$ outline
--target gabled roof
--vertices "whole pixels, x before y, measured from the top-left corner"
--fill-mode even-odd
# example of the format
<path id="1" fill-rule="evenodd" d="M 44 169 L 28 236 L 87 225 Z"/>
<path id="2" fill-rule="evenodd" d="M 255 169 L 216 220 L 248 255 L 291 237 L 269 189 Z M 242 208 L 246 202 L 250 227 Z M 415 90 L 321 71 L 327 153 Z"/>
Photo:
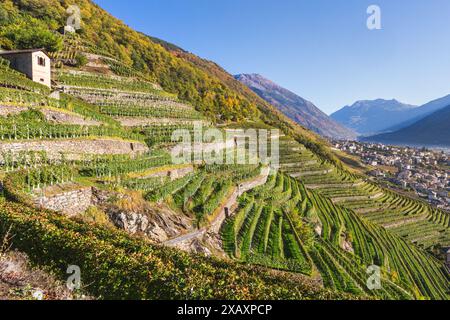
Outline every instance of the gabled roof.
<path id="1" fill-rule="evenodd" d="M 22 53 L 32 53 L 41 51 L 42 52 L 48 56 L 48 55 L 45 49 L 43 48 L 37 48 L 35 49 L 29 49 L 19 50 L 5 51 L 1 51 L 0 49 L 0 55 L 21 54 Z"/>

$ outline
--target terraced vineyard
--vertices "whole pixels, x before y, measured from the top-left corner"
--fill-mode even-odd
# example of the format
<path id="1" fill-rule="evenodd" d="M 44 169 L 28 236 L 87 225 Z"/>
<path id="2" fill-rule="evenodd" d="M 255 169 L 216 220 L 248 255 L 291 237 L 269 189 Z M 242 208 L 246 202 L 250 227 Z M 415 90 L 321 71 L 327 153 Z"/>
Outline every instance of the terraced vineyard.
<path id="1" fill-rule="evenodd" d="M 384 298 L 398 299 L 417 298 L 421 296 L 445 299 L 448 288 L 448 276 L 442 265 L 428 254 L 410 245 L 401 238 L 359 216 L 355 212 L 337 205 L 316 191 L 309 190 L 300 182 L 284 174 L 272 175 L 266 185 L 246 194 L 241 200 L 240 209 L 234 217 L 228 220 L 222 231 L 224 246 L 229 254 L 236 259 L 280 269 L 294 271 L 312 275 L 320 275 L 326 286 L 353 293 L 364 293 Z M 372 265 L 382 266 L 383 289 L 372 291 L 366 288 L 366 268 Z"/>
<path id="2" fill-rule="evenodd" d="M 0 206 L 0 237 L 5 237 L 8 232 L 19 235 L 14 241 L 15 247 L 29 254 L 34 263 L 47 266 L 56 272 L 63 274 L 69 264 L 75 263 L 85 270 L 84 279 L 90 284 L 89 289 L 92 295 L 110 299 L 253 299 L 354 299 L 358 297 L 316 287 L 307 281 L 285 275 L 275 275 L 263 269 L 224 262 L 217 259 L 192 255 L 168 248 L 157 246 L 143 239 L 134 238 L 121 231 L 73 220 L 52 212 L 35 210 L 22 205 L 1 201 Z M 33 245 L 38 242 L 39 246 Z"/>
<path id="3" fill-rule="evenodd" d="M 312 269 L 311 261 L 299 239 L 292 230 L 293 227 L 289 218 L 280 207 L 280 203 L 289 202 L 294 205 L 301 199 L 300 190 L 296 184 L 291 190 L 292 179 L 282 175 L 272 175 L 265 186 L 251 193 L 246 197 L 242 199 L 240 209 L 234 218 L 228 221 L 224 229 L 224 246 L 230 255 L 248 262 L 260 264 L 280 269 L 291 270 L 311 275 Z"/>
<path id="4" fill-rule="evenodd" d="M 188 216 L 194 222 L 192 228 L 206 229 L 224 212 L 230 198 L 235 199 L 242 184 L 260 176 L 263 165 L 253 156 L 254 164 L 208 164 L 198 161 L 193 164 L 174 164 L 170 156 L 172 131 L 183 128 L 193 134 L 194 123 L 202 122 L 205 129 L 214 127 L 199 109 L 166 92 L 133 69 L 109 56 L 95 56 L 96 62 L 103 61 L 108 74 L 75 70 L 64 65 L 71 65 L 77 54 L 93 48 L 74 39 L 67 39 L 64 50 L 53 55 L 58 64 L 57 78 L 58 88 L 63 91 L 59 99 L 49 97 L 50 90 L 34 83 L 12 70 L 0 60 L 0 148 L 0 168 L 6 200 L 0 204 L 0 221 L 13 224 L 17 232 L 27 230 L 26 235 L 19 237 L 16 244 L 21 250 L 27 250 L 41 262 L 55 268 L 54 261 L 75 253 L 81 264 L 92 269 L 99 261 L 93 255 L 83 256 L 83 252 L 102 252 L 102 259 L 116 266 L 117 275 L 126 275 L 125 281 L 118 276 L 110 282 L 117 286 L 114 292 L 108 292 L 95 273 L 88 274 L 94 285 L 94 292 L 109 297 L 131 297 L 135 298 L 176 297 L 208 298 L 219 297 L 253 298 L 304 297 L 295 290 L 299 284 L 306 295 L 314 291 L 318 297 L 370 297 L 392 299 L 432 298 L 446 300 L 449 278 L 441 263 L 425 251 L 438 244 L 449 244 L 449 215 L 416 201 L 395 194 L 339 169 L 289 137 L 280 137 L 281 171 L 271 174 L 266 183 L 247 192 L 239 198 L 238 208 L 228 208 L 231 214 L 221 229 L 223 248 L 230 257 L 242 264 L 218 262 L 163 249 L 119 233 L 87 225 L 51 213 L 22 207 L 9 201 L 21 202 L 31 206 L 31 198 L 47 187 L 71 184 L 136 195 L 156 208 L 164 206 L 180 216 Z M 268 268 L 301 274 L 327 287 L 316 291 L 304 287 L 302 281 L 292 281 L 281 276 L 258 275 L 255 271 Z M 226 280 L 230 273 L 256 282 L 259 289 L 250 289 L 238 280 L 221 286 L 225 291 L 221 294 L 201 293 L 216 286 L 203 286 L 197 281 L 204 279 L 213 283 Z M 381 266 L 382 289 L 368 290 L 366 269 L 372 265 Z M 148 280 L 148 270 L 156 271 L 158 286 L 168 286 L 156 296 Z M 75 146 L 77 157 L 69 157 L 62 147 L 62 141 Z M 30 241 L 35 244 L 44 233 L 46 241 L 42 247 L 29 246 Z M 265 286 L 272 278 L 287 286 Z M 57 121 L 58 114 L 73 119 L 66 122 Z M 272 128 L 265 124 L 251 122 L 245 125 Z M 190 285 L 185 288 L 178 284 L 179 276 Z M 211 265 L 220 270 L 219 276 L 210 273 Z M 198 279 L 183 272 L 199 267 L 194 273 Z M 69 123 L 75 119 L 86 121 L 85 125 Z M 35 144 L 44 144 L 48 151 L 37 148 Z M 224 134 L 233 125 L 218 129 Z M 140 273 L 129 274 L 138 265 Z M 103 276 L 108 277 L 109 270 L 101 270 Z M 160 266 L 170 265 L 169 272 Z M 195 294 L 188 288 L 197 288 Z"/>
<path id="5" fill-rule="evenodd" d="M 45 86 L 29 80 L 26 76 L 10 68 L 9 69 L 10 62 L 2 58 L 0 58 L 0 87 L 2 87 L 25 90 L 32 92 L 36 92 L 44 94 L 48 94 L 51 90 Z"/>
<path id="6" fill-rule="evenodd" d="M 287 138 L 282 142 L 281 153 L 282 170 L 288 174 L 299 179 L 309 188 L 314 190 L 343 207 L 353 210 L 366 219 L 377 224 L 425 249 L 430 249 L 438 244 L 444 247 L 450 246 L 450 233 L 449 214 L 436 209 L 432 209 L 426 204 L 419 201 L 413 200 L 384 189 L 344 172 L 340 172 L 336 169 L 330 170 L 330 166 L 320 160 L 302 146 Z"/>
<path id="7" fill-rule="evenodd" d="M 195 121 L 204 120 L 204 117 L 191 106 L 185 104 L 177 100 L 174 96 L 164 92 L 157 86 L 141 80 L 133 80 L 133 78 L 125 78 L 116 76 L 96 75 L 86 73 L 60 72 L 58 75 L 58 79 L 64 92 L 71 95 L 76 96 L 96 106 L 99 113 L 115 118 L 125 126 L 132 127 L 151 127 L 173 125 L 177 124 L 190 125 Z"/>

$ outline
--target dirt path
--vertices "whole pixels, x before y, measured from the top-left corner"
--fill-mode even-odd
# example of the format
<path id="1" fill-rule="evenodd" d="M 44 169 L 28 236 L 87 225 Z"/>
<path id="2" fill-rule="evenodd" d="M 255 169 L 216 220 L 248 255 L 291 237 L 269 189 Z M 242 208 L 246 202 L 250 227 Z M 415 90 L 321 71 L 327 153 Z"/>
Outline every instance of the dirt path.
<path id="1" fill-rule="evenodd" d="M 242 194 L 266 183 L 270 172 L 270 168 L 268 167 L 261 170 L 261 174 L 257 177 L 251 180 L 242 183 L 237 187 L 220 208 L 220 212 L 212 222 L 209 227 L 206 227 L 196 231 L 186 234 L 180 236 L 170 240 L 164 242 L 165 245 L 170 246 L 176 246 L 182 243 L 198 238 L 203 237 L 206 233 L 211 234 L 218 234 L 223 223 L 227 217 L 224 209 L 229 208 L 229 214 L 233 215 L 237 206 L 237 200 Z"/>

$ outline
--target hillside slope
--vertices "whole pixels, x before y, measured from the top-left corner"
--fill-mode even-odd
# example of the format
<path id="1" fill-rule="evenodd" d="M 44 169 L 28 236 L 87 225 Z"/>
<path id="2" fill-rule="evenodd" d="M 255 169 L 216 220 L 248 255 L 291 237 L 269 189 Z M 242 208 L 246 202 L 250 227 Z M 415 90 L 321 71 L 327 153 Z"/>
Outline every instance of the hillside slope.
<path id="1" fill-rule="evenodd" d="M 346 128 L 334 121 L 312 103 L 304 99 L 290 91 L 257 74 L 241 74 L 234 77 L 246 85 L 266 101 L 275 106 L 288 117 L 301 125 L 323 136 L 340 139 L 356 139 L 356 134 L 351 130 Z"/>
<path id="2" fill-rule="evenodd" d="M 27 79 L 0 60 L 0 141 L 3 150 L 0 165 L 4 196 L 0 198 L 0 239 L 8 238 L 15 248 L 28 254 L 35 264 L 45 266 L 65 278 L 68 263 L 81 266 L 87 291 L 95 297 L 117 299 L 348 299 L 372 297 L 386 299 L 447 298 L 448 276 L 441 262 L 431 255 L 431 249 L 450 240 L 449 215 L 388 192 L 336 166 L 326 145 L 319 136 L 296 124 L 217 65 L 160 40 L 150 38 L 128 28 L 90 2 L 80 0 L 85 30 L 75 36 L 56 34 L 46 40 L 53 59 L 55 87 L 63 92 L 59 100 L 48 97 L 50 90 Z M 171 155 L 173 130 L 191 130 L 198 120 L 223 132 L 230 128 L 281 128 L 285 134 L 280 137 L 280 171 L 268 177 L 266 183 L 239 195 L 245 185 L 257 178 L 268 168 L 261 164 L 174 164 Z M 14 0 L 0 3 L 1 24 L 0 41 L 11 48 L 37 44 L 27 42 L 29 33 L 42 44 L 39 34 L 54 31 L 64 22 L 62 7 L 74 1 Z M 167 240 L 185 236 L 189 232 L 200 233 L 214 241 L 234 262 L 167 249 Z M 367 267 L 374 264 L 381 266 L 383 290 L 367 289 Z M 216 255 L 203 237 L 192 251 Z M 213 226 L 225 216 L 225 206 L 232 208 L 220 234 Z M 87 65 L 74 63 L 76 55 L 85 55 Z M 84 201 L 65 201 L 74 192 Z M 45 195 L 55 196 L 64 200 L 46 202 Z M 20 41 L 10 35 L 27 31 Z M 39 33 L 26 25 L 38 25 Z M 53 211 L 34 209 L 37 205 Z"/>
<path id="3" fill-rule="evenodd" d="M 0 31 L 0 45 L 5 49 L 44 46 L 51 52 L 61 48 L 60 39 L 56 38 L 49 42 L 47 38 L 65 24 L 67 18 L 66 7 L 76 3 L 81 9 L 82 21 L 80 34 L 84 45 L 88 46 L 91 52 L 114 58 L 128 67 L 132 67 L 160 85 L 165 91 L 176 94 L 180 99 L 190 103 L 198 110 L 215 122 L 221 123 L 241 121 L 248 119 L 266 122 L 292 135 L 301 142 L 328 160 L 338 163 L 337 158 L 324 146 L 325 142 L 321 138 L 296 124 L 239 82 L 217 65 L 186 52 L 173 45 L 145 35 L 132 29 L 89 0 L 70 0 L 62 2 L 55 0 L 6 0 L 0 7 L 0 16 L 6 17 L 0 22 L 6 26 Z M 24 29 L 23 41 L 17 41 L 18 36 L 14 36 Z M 20 31 L 16 26 L 21 26 Z M 35 40 L 26 41 L 31 38 Z"/>
<path id="4" fill-rule="evenodd" d="M 439 146 L 450 147 L 450 106 L 434 113 L 403 129 L 393 132 L 365 138 L 363 140 L 381 142 L 391 144 L 403 144 L 426 146 Z"/>
<path id="5" fill-rule="evenodd" d="M 331 115 L 331 118 L 343 125 L 355 131 L 361 135 L 365 135 L 378 133 L 414 117 L 412 113 L 416 106 L 405 104 L 395 100 L 388 100 L 379 99 L 371 101 L 369 100 L 355 102 L 353 105 L 344 107 Z"/>

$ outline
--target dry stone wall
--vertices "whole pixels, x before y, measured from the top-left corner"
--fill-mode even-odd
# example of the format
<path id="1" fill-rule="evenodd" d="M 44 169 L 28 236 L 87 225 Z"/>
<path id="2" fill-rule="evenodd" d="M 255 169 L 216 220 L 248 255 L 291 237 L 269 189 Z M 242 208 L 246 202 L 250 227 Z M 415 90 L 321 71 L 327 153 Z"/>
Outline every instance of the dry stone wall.
<path id="1" fill-rule="evenodd" d="M 169 177 L 172 181 L 178 179 L 182 178 L 187 175 L 193 172 L 194 172 L 194 170 L 193 166 L 186 166 L 186 167 L 174 169 L 170 169 L 158 171 L 141 177 L 142 179 L 155 178 L 160 178 Z"/>
<path id="2" fill-rule="evenodd" d="M 145 144 L 138 142 L 133 142 L 111 139 L 71 139 L 67 140 L 47 140 L 31 141 L 9 142 L 0 142 L 0 153 L 8 153 L 17 154 L 22 151 L 45 151 L 50 159 L 61 159 L 61 153 L 65 154 L 67 159 L 79 159 L 81 154 L 92 154 L 103 155 L 110 154 L 114 155 L 123 154 L 136 154 L 148 152 L 148 148 Z"/>
<path id="3" fill-rule="evenodd" d="M 100 122 L 93 120 L 84 118 L 78 115 L 73 113 L 69 113 L 48 109 L 41 109 L 41 111 L 46 117 L 47 121 L 53 122 L 59 124 L 68 124 L 86 126 L 100 126 L 101 124 Z"/>
<path id="4" fill-rule="evenodd" d="M 81 187 L 76 189 L 67 191 L 60 193 L 39 195 L 34 198 L 34 202 L 37 207 L 55 211 L 65 214 L 69 216 L 73 216 L 84 212 L 91 206 L 92 202 L 92 187 Z"/>
<path id="5" fill-rule="evenodd" d="M 39 111 L 43 113 L 47 121 L 59 124 L 68 124 L 86 126 L 100 126 L 101 124 L 100 122 L 93 120 L 84 118 L 76 113 L 60 111 L 52 109 L 40 108 L 39 107 Z M 14 106 L 0 106 L 0 116 L 4 117 L 10 115 L 15 115 L 28 110 L 28 107 Z"/>
<path id="6" fill-rule="evenodd" d="M 5 106 L 1 105 L 0 108 L 0 116 L 5 117 L 9 115 L 13 115 L 18 114 L 26 110 L 27 109 L 23 107 L 13 106 Z"/>
<path id="7" fill-rule="evenodd" d="M 204 126 L 210 125 L 210 123 L 206 121 L 192 120 L 186 119 L 164 118 L 152 118 L 148 117 L 144 118 L 140 117 L 115 117 L 116 120 L 120 122 L 122 126 L 127 127 L 138 127 L 152 125 L 193 125 L 195 122 L 200 123 Z"/>

